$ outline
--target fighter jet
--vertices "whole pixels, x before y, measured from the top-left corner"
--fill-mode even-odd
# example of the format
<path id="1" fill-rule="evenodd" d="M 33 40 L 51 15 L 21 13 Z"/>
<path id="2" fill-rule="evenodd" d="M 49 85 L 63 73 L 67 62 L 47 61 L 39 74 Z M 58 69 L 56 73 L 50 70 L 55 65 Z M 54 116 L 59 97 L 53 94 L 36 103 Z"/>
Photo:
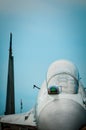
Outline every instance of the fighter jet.
<path id="1" fill-rule="evenodd" d="M 84 87 L 80 80 L 80 77 L 79 72 L 76 66 L 76 65 L 69 61 L 65 60 L 58 60 L 51 64 L 47 72 L 46 78 L 41 87 L 39 90 L 38 98 L 34 108 L 30 111 L 26 113 L 10 115 L 2 116 L 0 118 L 1 128 L 3 129 L 4 124 L 6 125 L 12 126 L 21 127 L 19 126 L 23 127 L 27 126 L 30 130 L 34 129 L 34 130 L 38 129 L 36 130 L 86 130 L 86 92 Z"/>

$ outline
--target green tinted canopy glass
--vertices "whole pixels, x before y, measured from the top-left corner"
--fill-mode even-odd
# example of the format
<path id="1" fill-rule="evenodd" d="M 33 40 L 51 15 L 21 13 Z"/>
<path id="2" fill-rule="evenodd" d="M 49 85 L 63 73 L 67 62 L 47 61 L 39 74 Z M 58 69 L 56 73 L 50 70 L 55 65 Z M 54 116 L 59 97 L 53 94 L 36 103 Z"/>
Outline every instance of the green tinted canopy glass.
<path id="1" fill-rule="evenodd" d="M 54 87 L 52 87 L 49 89 L 53 92 L 57 91 L 58 90 Z"/>
<path id="2" fill-rule="evenodd" d="M 48 94 L 59 94 L 59 90 L 58 86 L 50 86 L 48 89 Z"/>

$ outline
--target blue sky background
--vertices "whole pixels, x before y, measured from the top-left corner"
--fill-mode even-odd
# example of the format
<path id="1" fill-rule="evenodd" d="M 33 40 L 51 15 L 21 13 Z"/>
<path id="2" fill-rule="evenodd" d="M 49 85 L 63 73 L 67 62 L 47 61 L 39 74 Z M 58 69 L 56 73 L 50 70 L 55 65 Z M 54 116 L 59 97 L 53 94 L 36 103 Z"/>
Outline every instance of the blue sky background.
<path id="1" fill-rule="evenodd" d="M 20 113 L 20 101 L 22 98 L 23 102 L 23 112 L 25 112 L 31 109 L 35 104 L 37 98 L 38 90 L 34 90 L 33 88 L 33 84 L 35 84 L 40 87 L 42 83 L 46 77 L 47 70 L 50 64 L 56 60 L 61 59 L 66 59 L 71 61 L 75 63 L 79 70 L 81 78 L 82 76 L 82 81 L 85 87 L 86 87 L 86 4 L 84 1 L 80 2 L 79 0 L 72 1 L 55 0 L 21 0 L 17 1 L 17 0 L 14 1 L 10 0 L 6 1 L 4 0 L 0 0 L 0 114 L 4 114 L 5 109 L 6 91 L 7 83 L 8 61 L 8 52 L 9 46 L 10 32 L 14 33 L 13 34 L 13 47 L 14 63 L 15 85 L 15 97 L 16 109 L 16 113 Z"/>

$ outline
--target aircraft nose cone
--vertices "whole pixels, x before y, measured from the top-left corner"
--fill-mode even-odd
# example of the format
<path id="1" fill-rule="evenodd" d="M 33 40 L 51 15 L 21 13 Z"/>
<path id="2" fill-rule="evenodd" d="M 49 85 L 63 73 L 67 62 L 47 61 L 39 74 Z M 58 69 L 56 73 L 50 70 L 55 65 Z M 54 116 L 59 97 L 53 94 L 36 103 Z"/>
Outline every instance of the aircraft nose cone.
<path id="1" fill-rule="evenodd" d="M 71 100 L 63 99 L 59 99 L 61 100 L 55 100 L 47 104 L 42 110 L 39 117 L 38 122 L 38 126 L 39 130 L 78 130 L 82 127 L 81 126 L 85 125 L 86 127 L 86 112 L 83 108 L 82 106 L 75 102 Z"/>

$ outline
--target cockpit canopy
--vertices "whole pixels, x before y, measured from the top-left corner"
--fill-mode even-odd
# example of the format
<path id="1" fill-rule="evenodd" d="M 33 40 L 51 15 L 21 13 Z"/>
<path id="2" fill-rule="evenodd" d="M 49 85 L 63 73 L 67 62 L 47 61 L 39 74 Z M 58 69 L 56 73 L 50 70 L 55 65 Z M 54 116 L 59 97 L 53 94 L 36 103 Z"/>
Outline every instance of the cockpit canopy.
<path id="1" fill-rule="evenodd" d="M 48 94 L 59 94 L 59 87 L 57 86 L 53 86 L 55 85 L 48 87 Z"/>
<path id="2" fill-rule="evenodd" d="M 57 94 L 61 92 L 62 90 L 62 92 L 74 94 L 78 92 L 79 75 L 79 73 L 77 67 L 72 63 L 68 61 L 62 60 L 58 61 L 57 61 L 52 64 L 49 68 L 47 74 L 47 83 L 48 93 L 51 94 Z"/>

